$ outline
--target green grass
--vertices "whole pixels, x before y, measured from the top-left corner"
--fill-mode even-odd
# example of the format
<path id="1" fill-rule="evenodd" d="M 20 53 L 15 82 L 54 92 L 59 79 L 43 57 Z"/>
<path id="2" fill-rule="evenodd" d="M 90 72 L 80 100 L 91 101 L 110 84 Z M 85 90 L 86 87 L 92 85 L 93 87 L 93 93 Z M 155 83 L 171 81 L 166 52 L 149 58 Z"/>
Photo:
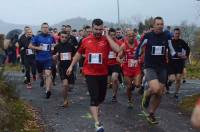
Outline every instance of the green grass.
<path id="1" fill-rule="evenodd" d="M 200 79 L 200 65 L 187 65 L 186 69 L 187 67 L 187 77 L 189 78 L 193 78 Z"/>
<path id="2" fill-rule="evenodd" d="M 178 104 L 178 107 L 185 112 L 190 113 L 192 112 L 193 108 L 194 108 L 197 101 L 200 97 L 200 94 L 196 94 L 191 96 L 185 97 L 184 97 L 182 101 Z"/>
<path id="3" fill-rule="evenodd" d="M 8 64 L 4 65 L 4 71 L 21 71 L 21 68 L 19 64 Z"/>
<path id="4" fill-rule="evenodd" d="M 31 109 L 26 103 L 21 100 L 16 96 L 15 89 L 5 82 L 4 80 L 0 79 L 0 131 L 6 131 L 11 132 L 9 131 L 16 132 L 40 132 L 41 130 L 37 123 L 37 122 L 35 119 L 35 115 Z"/>

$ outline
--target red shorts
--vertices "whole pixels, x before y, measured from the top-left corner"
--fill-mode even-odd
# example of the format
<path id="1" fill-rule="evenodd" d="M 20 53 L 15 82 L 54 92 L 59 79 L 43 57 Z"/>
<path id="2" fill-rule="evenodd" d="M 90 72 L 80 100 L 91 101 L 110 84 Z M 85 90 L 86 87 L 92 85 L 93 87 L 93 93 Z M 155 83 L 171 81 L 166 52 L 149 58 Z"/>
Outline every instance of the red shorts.
<path id="1" fill-rule="evenodd" d="M 124 76 L 131 77 L 135 77 L 141 74 L 141 68 L 140 67 L 132 68 L 131 68 L 124 66 L 123 68 L 123 72 Z"/>

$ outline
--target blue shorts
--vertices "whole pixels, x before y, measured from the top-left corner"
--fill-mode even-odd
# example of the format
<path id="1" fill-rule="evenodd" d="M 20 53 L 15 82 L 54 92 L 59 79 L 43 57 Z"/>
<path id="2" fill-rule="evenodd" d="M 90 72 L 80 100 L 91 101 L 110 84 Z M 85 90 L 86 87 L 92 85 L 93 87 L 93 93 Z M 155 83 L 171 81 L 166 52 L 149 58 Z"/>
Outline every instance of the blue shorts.
<path id="1" fill-rule="evenodd" d="M 37 68 L 38 72 L 38 73 L 42 73 L 44 69 L 45 70 L 51 70 L 52 68 L 52 60 L 51 59 L 49 60 L 37 60 L 36 63 Z"/>

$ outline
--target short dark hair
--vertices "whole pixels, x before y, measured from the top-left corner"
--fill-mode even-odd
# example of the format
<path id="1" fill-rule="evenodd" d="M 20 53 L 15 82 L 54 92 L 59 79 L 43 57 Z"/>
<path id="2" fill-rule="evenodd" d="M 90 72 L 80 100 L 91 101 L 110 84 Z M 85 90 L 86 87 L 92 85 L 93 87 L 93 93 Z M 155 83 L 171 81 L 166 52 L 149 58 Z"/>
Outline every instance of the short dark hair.
<path id="1" fill-rule="evenodd" d="M 158 16 L 153 19 L 154 25 L 155 23 L 155 21 L 158 20 L 163 20 L 163 18 L 159 16 Z"/>
<path id="2" fill-rule="evenodd" d="M 43 22 L 41 26 L 46 25 L 50 26 L 49 25 L 47 22 L 44 22 L 44 24 Z"/>
<path id="3" fill-rule="evenodd" d="M 175 28 L 174 31 L 180 31 L 180 28 Z"/>
<path id="4" fill-rule="evenodd" d="M 96 20 L 95 18 L 92 22 L 92 26 L 96 25 L 97 26 L 103 25 L 103 20 L 102 20 L 98 18 Z"/>
<path id="5" fill-rule="evenodd" d="M 67 28 L 71 28 L 71 26 L 69 25 L 64 26 Z"/>
<path id="6" fill-rule="evenodd" d="M 113 28 L 110 28 L 109 31 L 109 33 L 114 32 L 115 32 L 117 31 Z"/>
<path id="7" fill-rule="evenodd" d="M 77 32 L 77 30 L 75 29 L 73 29 L 72 32 Z"/>
<path id="8" fill-rule="evenodd" d="M 87 25 L 82 28 L 85 30 L 90 29 L 92 27 L 88 25 Z"/>
<path id="9" fill-rule="evenodd" d="M 121 28 L 116 28 L 116 31 L 121 31 Z"/>
<path id="10" fill-rule="evenodd" d="M 82 32 L 83 30 L 84 29 L 80 29 L 79 32 Z"/>
<path id="11" fill-rule="evenodd" d="M 134 33 L 137 33 L 139 31 L 135 28 L 133 29 Z"/>
<path id="12" fill-rule="evenodd" d="M 61 34 L 68 34 L 68 32 L 64 31 L 60 31 L 59 33 L 59 37 Z"/>

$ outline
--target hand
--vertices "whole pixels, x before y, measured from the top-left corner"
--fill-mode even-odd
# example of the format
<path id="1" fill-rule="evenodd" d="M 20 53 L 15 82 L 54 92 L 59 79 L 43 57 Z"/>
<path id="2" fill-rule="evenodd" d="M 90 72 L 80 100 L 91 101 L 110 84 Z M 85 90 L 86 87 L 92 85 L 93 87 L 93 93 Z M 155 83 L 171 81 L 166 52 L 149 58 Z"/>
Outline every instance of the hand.
<path id="1" fill-rule="evenodd" d="M 109 36 L 108 31 L 109 29 L 108 28 L 104 28 L 104 34 L 105 36 Z"/>
<path id="2" fill-rule="evenodd" d="M 53 60 L 57 60 L 58 55 L 57 57 L 57 55 L 54 55 L 52 56 Z"/>
<path id="3" fill-rule="evenodd" d="M 73 66 L 72 68 L 71 64 L 70 67 L 67 69 L 66 74 L 68 77 L 72 72 Z"/>

